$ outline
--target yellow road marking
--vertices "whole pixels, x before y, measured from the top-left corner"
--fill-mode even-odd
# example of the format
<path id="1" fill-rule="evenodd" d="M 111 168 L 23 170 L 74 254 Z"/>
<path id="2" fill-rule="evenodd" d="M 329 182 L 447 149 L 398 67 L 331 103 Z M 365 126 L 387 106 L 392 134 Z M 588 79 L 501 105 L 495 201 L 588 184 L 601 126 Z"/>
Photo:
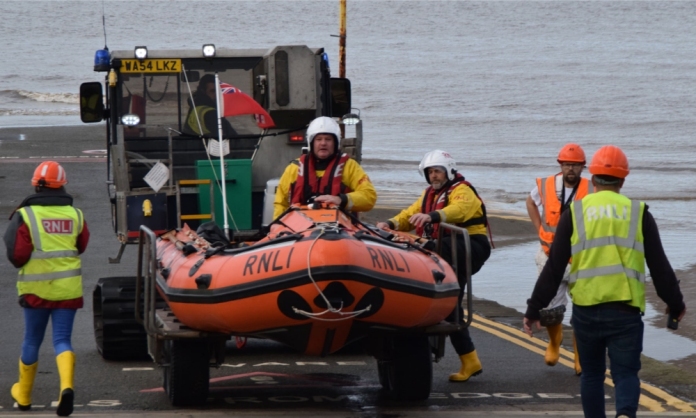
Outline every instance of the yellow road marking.
<path id="1" fill-rule="evenodd" d="M 641 388 L 660 398 L 664 399 L 667 405 L 673 406 L 675 408 L 683 412 L 695 412 L 696 410 L 688 403 L 667 393 L 661 389 L 643 382 L 641 382 Z"/>
<path id="2" fill-rule="evenodd" d="M 513 327 L 495 322 L 474 314 L 473 319 L 472 326 L 499 337 L 543 356 L 545 353 L 546 342 L 539 339 L 531 338 L 524 332 Z M 675 408 L 683 412 L 695 412 L 696 410 L 688 403 L 667 393 L 663 390 L 649 384 L 645 382 L 641 381 L 641 389 L 663 400 L 666 404 Z M 639 403 L 653 412 L 663 412 L 667 410 L 662 407 L 660 402 L 641 393 Z M 561 357 L 558 362 L 574 370 L 574 362 Z M 559 352 L 564 356 L 573 360 L 574 353 L 561 347 Z M 613 382 L 608 376 L 605 380 L 605 384 L 614 387 Z M 490 327 L 499 329 L 505 332 L 489 328 Z M 606 374 L 610 377 L 610 373 L 607 369 Z M 475 322 L 480 322 L 486 325 L 480 325 Z M 525 337 L 525 341 L 520 339 Z"/>

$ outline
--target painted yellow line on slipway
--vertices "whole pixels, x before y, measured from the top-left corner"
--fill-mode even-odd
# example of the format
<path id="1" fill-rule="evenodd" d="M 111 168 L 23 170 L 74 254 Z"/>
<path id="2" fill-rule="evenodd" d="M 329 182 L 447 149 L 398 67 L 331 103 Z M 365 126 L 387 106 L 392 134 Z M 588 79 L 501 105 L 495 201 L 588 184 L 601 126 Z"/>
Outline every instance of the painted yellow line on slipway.
<path id="1" fill-rule="evenodd" d="M 471 326 L 494 335 L 541 355 L 544 356 L 547 343 L 539 339 L 531 338 L 524 332 L 515 328 L 489 320 L 478 315 L 474 314 L 474 321 Z M 641 381 L 641 389 L 663 400 L 665 404 L 673 407 L 683 412 L 695 412 L 696 410 L 690 404 L 667 393 L 661 389 Z M 639 404 L 654 412 L 662 412 L 666 411 L 661 402 L 641 393 Z M 568 359 L 561 357 L 558 362 L 574 370 L 574 353 L 561 347 L 559 352 Z M 608 376 L 605 380 L 605 384 L 614 387 L 613 382 Z M 497 328 L 505 332 L 498 331 L 489 327 Z M 610 372 L 607 370 L 606 374 L 610 377 Z"/>

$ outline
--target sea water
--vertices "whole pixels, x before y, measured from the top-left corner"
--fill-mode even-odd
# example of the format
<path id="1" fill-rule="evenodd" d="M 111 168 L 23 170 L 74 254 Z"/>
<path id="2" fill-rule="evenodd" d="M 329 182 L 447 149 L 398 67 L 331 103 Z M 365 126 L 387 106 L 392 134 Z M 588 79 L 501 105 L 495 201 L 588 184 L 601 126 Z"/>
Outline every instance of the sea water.
<path id="1" fill-rule="evenodd" d="M 696 265 L 692 241 L 695 233 L 696 123 L 696 2 L 578 2 L 364 1 L 348 0 L 346 73 L 353 85 L 353 106 L 359 109 L 364 125 L 363 165 L 378 189 L 380 205 L 405 206 L 415 199 L 426 185 L 416 168 L 424 153 L 438 147 L 454 155 L 460 171 L 473 183 L 491 210 L 525 213 L 524 200 L 538 178 L 556 173 L 556 154 L 565 143 L 576 142 L 584 148 L 588 158 L 603 144 L 619 145 L 629 157 L 631 171 L 622 193 L 646 201 L 658 223 L 666 251 L 676 270 Z M 104 74 L 92 72 L 94 52 L 106 45 L 113 50 L 145 45 L 153 49 L 200 48 L 205 42 L 228 48 L 266 48 L 278 44 L 300 44 L 325 48 L 331 60 L 332 75 L 338 76 L 338 1 L 62 1 L 0 1 L 0 57 L 0 127 L 79 124 L 77 105 L 80 82 L 103 80 Z M 496 250 L 475 279 L 475 294 L 523 310 L 536 278 L 535 243 Z M 661 355 L 646 342 L 646 354 Z M 696 353 L 692 343 L 679 353 Z"/>

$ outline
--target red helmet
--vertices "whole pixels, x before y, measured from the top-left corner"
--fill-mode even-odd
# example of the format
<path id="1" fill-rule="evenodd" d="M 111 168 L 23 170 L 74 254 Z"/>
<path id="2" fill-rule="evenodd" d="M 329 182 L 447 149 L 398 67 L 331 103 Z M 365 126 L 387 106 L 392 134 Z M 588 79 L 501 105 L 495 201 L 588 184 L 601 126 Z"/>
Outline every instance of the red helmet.
<path id="1" fill-rule="evenodd" d="M 623 179 L 630 173 L 627 157 L 621 149 L 612 145 L 606 145 L 608 146 L 601 147 L 593 156 L 589 169 L 590 173 L 594 175 L 606 175 L 622 179 Z"/>
<path id="2" fill-rule="evenodd" d="M 568 143 L 561 149 L 558 155 L 557 161 L 560 163 L 567 162 L 573 162 L 585 164 L 586 160 L 585 154 L 582 148 L 578 144 L 572 143 Z"/>
<path id="3" fill-rule="evenodd" d="M 44 161 L 35 170 L 32 179 L 32 186 L 40 186 L 50 188 L 59 188 L 67 184 L 67 180 L 65 171 L 61 165 L 54 161 Z"/>

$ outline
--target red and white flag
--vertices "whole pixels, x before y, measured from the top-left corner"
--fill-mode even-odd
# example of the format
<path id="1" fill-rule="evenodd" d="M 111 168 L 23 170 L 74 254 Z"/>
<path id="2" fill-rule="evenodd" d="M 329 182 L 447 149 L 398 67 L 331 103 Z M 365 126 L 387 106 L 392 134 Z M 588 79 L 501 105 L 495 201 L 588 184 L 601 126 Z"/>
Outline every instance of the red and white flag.
<path id="1" fill-rule="evenodd" d="M 223 117 L 243 115 L 254 115 L 257 124 L 261 129 L 273 128 L 275 125 L 271 117 L 263 107 L 251 97 L 237 88 L 227 83 L 220 82 L 221 96 L 221 113 Z"/>

